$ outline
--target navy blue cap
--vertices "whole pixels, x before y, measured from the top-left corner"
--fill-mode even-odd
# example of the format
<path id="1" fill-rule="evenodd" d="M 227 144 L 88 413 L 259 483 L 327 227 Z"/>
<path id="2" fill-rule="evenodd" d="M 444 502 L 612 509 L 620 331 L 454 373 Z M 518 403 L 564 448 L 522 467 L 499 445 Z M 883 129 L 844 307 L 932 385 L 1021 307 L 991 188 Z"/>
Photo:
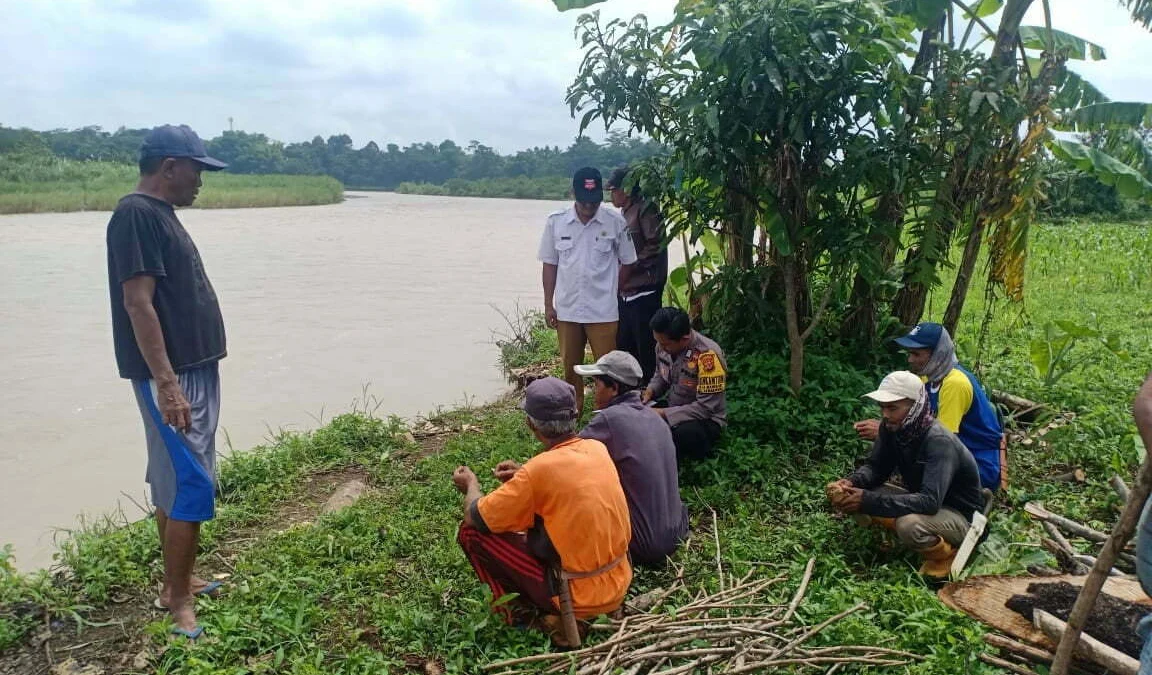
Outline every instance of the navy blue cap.
<path id="1" fill-rule="evenodd" d="M 224 162 L 208 156 L 203 142 L 191 128 L 186 125 L 163 125 L 155 128 L 146 136 L 140 150 L 140 158 L 159 157 L 190 158 L 204 166 L 207 170 L 214 171 L 225 169 L 228 165 Z"/>
<path id="2" fill-rule="evenodd" d="M 576 171 L 573 177 L 573 192 L 576 202 L 595 203 L 603 202 L 603 186 L 602 175 L 598 169 L 591 167 L 584 167 Z"/>
<path id="3" fill-rule="evenodd" d="M 894 341 L 902 347 L 910 349 L 934 349 L 938 343 L 944 327 L 938 323 L 933 323 L 925 322 L 917 325 L 906 335 Z"/>

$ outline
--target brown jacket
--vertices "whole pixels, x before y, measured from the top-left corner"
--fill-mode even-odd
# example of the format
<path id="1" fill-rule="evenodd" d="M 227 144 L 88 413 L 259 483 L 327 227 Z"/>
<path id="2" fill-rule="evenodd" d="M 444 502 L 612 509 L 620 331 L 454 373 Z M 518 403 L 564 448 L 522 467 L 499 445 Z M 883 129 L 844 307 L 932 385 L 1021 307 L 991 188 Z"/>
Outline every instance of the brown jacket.
<path id="1" fill-rule="evenodd" d="M 629 234 L 633 241 L 638 257 L 625 286 L 619 290 L 621 296 L 627 296 L 648 291 L 659 291 L 663 289 L 668 273 L 668 254 L 663 242 L 664 228 L 662 217 L 654 205 L 643 199 L 637 199 L 622 210 Z"/>

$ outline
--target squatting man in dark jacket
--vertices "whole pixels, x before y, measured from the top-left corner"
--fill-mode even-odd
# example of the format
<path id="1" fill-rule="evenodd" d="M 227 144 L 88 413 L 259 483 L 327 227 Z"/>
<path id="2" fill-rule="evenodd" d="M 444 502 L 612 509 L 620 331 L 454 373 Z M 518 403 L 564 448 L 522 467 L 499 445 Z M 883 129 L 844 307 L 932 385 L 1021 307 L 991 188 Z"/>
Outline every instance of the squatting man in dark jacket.
<path id="1" fill-rule="evenodd" d="M 919 553 L 924 560 L 919 573 L 931 579 L 947 578 L 958 547 L 966 535 L 974 512 L 983 507 L 979 470 L 972 455 L 959 439 L 933 417 L 927 393 L 919 377 L 909 371 L 897 371 L 885 377 L 877 390 L 865 395 L 879 404 L 883 421 L 869 459 L 846 478 L 829 484 L 826 489 L 831 505 L 838 511 L 855 516 L 861 525 L 873 524 L 893 530 L 903 545 Z M 886 481 L 896 472 L 901 475 L 905 488 L 887 485 Z"/>

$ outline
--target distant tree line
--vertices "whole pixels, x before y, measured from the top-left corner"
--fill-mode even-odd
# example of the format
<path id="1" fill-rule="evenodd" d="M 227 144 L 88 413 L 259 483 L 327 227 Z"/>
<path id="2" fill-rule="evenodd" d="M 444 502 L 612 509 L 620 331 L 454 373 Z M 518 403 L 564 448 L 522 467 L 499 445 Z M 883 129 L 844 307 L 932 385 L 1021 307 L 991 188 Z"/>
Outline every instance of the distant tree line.
<path id="1" fill-rule="evenodd" d="M 210 154 L 229 163 L 231 172 L 246 174 L 301 174 L 333 176 L 349 187 L 394 189 L 402 183 L 443 185 L 449 181 L 477 181 L 487 179 L 540 179 L 567 176 L 581 166 L 595 166 L 605 170 L 657 154 L 661 148 L 651 141 L 636 139 L 615 131 L 601 144 L 581 135 L 566 150 L 556 146 L 536 147 L 505 155 L 475 140 L 463 147 L 451 140 L 410 144 L 402 148 L 396 144 L 379 145 L 372 140 L 358 149 L 349 135 L 316 136 L 312 141 L 286 144 L 259 133 L 227 131 L 207 141 Z M 0 126 L 0 154 L 52 155 L 70 159 L 134 163 L 141 143 L 148 130 L 121 128 L 111 133 L 93 125 L 79 129 L 42 131 Z"/>

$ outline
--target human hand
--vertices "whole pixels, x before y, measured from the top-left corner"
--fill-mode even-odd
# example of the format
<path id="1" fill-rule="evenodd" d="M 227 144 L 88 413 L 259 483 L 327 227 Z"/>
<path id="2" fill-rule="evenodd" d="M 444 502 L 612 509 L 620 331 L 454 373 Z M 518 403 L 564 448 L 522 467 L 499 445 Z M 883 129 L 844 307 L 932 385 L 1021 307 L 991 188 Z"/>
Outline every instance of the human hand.
<path id="1" fill-rule="evenodd" d="M 641 398 L 643 403 L 647 403 L 652 400 L 653 394 L 651 390 L 646 388 L 641 394 Z"/>
<path id="2" fill-rule="evenodd" d="M 557 313 L 554 307 L 548 306 L 545 310 L 545 317 L 547 326 L 551 328 L 556 328 L 558 324 L 558 318 Z"/>
<path id="3" fill-rule="evenodd" d="M 666 408 L 652 408 L 653 411 L 661 417 L 667 419 L 666 416 Z"/>
<path id="4" fill-rule="evenodd" d="M 841 489 L 832 499 L 832 503 L 833 507 L 842 512 L 848 514 L 858 513 L 862 504 L 862 498 L 864 491 L 858 488 L 849 487 Z"/>
<path id="5" fill-rule="evenodd" d="M 880 420 L 874 419 L 869 419 L 856 422 L 853 426 L 859 437 L 865 440 L 876 440 L 879 434 Z"/>
<path id="6" fill-rule="evenodd" d="M 163 422 L 185 433 L 191 429 L 191 409 L 177 379 L 158 386 L 158 406 L 161 413 Z"/>
<path id="7" fill-rule="evenodd" d="M 831 482 L 826 485 L 825 491 L 830 501 L 835 501 L 839 494 L 846 489 L 854 487 L 853 485 L 848 479 L 843 479 Z"/>
<path id="8" fill-rule="evenodd" d="M 472 470 L 467 466 L 459 466 L 454 472 L 452 476 L 452 480 L 457 490 L 463 493 L 468 492 L 469 488 L 478 483 L 478 479 Z"/>
<path id="9" fill-rule="evenodd" d="M 497 465 L 493 471 L 494 476 L 503 484 L 510 480 L 521 467 L 520 464 L 512 460 L 504 460 Z"/>

